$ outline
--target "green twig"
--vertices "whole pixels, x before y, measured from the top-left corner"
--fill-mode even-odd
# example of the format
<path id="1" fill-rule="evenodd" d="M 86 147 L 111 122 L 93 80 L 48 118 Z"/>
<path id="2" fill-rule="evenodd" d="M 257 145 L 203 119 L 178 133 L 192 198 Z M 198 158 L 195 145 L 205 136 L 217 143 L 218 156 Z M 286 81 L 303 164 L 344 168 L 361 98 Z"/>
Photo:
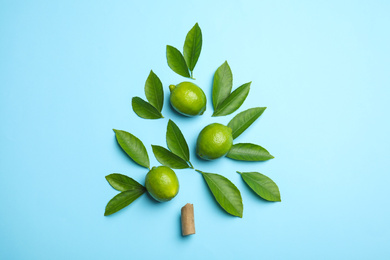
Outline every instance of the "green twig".
<path id="1" fill-rule="evenodd" d="M 193 170 L 194 168 L 191 162 L 189 160 L 188 162 L 190 165 Z"/>

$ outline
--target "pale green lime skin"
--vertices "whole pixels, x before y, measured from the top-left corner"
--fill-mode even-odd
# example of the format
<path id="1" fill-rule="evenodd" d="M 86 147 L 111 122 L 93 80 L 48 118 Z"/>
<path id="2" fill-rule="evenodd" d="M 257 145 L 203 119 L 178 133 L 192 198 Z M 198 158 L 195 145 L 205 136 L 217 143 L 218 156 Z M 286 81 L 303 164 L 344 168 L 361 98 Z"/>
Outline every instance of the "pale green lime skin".
<path id="1" fill-rule="evenodd" d="M 158 167 L 153 167 L 147 174 L 145 180 L 145 186 L 150 195 L 157 201 L 162 202 L 168 201 L 174 198 L 178 194 L 179 190 L 179 182 L 177 177 L 174 171 L 168 167 L 164 166 L 160 166 Z"/>
<path id="2" fill-rule="evenodd" d="M 233 144 L 232 130 L 231 128 L 218 123 L 214 123 L 205 127 L 200 133 L 197 140 L 196 151 L 199 157 L 206 160 L 211 160 L 219 158 L 225 156 L 230 150 Z"/>
<path id="3" fill-rule="evenodd" d="M 206 97 L 202 89 L 195 84 L 190 82 L 182 82 L 175 86 L 173 85 L 170 86 L 171 95 L 170 96 L 170 101 L 173 108 L 178 112 L 186 116 L 194 116 L 201 115 L 205 112 L 206 108 Z"/>

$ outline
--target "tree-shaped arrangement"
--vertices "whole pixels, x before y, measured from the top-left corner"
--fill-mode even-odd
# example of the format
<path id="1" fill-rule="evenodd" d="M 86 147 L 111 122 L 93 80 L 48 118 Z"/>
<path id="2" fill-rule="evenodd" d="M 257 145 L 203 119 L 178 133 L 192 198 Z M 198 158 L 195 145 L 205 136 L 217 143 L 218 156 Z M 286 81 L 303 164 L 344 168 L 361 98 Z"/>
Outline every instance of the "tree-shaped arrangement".
<path id="1" fill-rule="evenodd" d="M 176 173 L 171 169 L 180 169 L 191 168 L 200 173 L 218 204 L 228 213 L 234 216 L 243 217 L 243 204 L 241 194 L 237 187 L 227 178 L 217 173 L 209 173 L 195 168 L 190 160 L 190 150 L 183 134 L 177 125 L 170 119 L 167 124 L 166 139 L 167 148 L 156 145 L 152 145 L 153 154 L 162 166 L 150 168 L 149 156 L 143 142 L 127 131 L 114 129 L 118 144 L 129 157 L 136 163 L 148 169 L 144 186 L 127 176 L 116 173 L 106 176 L 107 180 L 114 189 L 121 192 L 109 201 L 105 210 L 105 215 L 110 215 L 129 205 L 146 191 L 156 200 L 162 202 L 172 200 L 179 192 L 179 183 Z M 249 161 L 264 161 L 274 158 L 266 149 L 259 145 L 250 143 L 234 143 L 235 139 L 239 136 L 261 116 L 267 107 L 254 107 L 241 112 L 233 117 L 226 126 L 218 123 L 209 124 L 202 129 L 198 136 L 196 147 L 196 152 L 198 157 L 205 160 L 214 160 L 221 157 L 227 157 L 234 160 Z M 251 82 L 243 84 L 232 91 L 233 85 L 233 75 L 227 60 L 215 71 L 212 89 L 213 117 L 229 115 L 238 110 L 244 102 L 250 91 Z M 193 72 L 200 55 L 202 47 L 202 34 L 200 26 L 196 24 L 188 33 L 185 40 L 182 54 L 177 48 L 167 45 L 166 52 L 168 66 L 176 73 L 184 77 L 193 79 Z M 188 117 L 203 115 L 206 109 L 206 96 L 201 88 L 194 83 L 185 81 L 176 85 L 169 85 L 170 97 L 170 103 L 177 112 Z M 146 119 L 156 119 L 163 118 L 162 111 L 164 99 L 163 84 L 157 75 L 152 70 L 145 83 L 145 94 L 147 101 L 135 96 L 132 100 L 132 108 L 139 117 Z M 250 189 L 263 199 L 269 201 L 281 201 L 280 193 L 277 185 L 268 177 L 258 172 L 237 172 Z"/>

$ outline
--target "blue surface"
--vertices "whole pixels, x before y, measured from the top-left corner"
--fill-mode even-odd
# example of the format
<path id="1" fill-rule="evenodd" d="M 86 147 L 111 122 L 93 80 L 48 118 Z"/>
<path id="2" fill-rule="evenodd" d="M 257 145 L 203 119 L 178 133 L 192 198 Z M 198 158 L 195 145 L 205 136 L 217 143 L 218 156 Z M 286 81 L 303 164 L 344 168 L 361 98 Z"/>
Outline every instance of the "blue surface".
<path id="1" fill-rule="evenodd" d="M 390 35 L 390 5 L 388 1 L 113 1 L 3 1 L 0 6 L 0 259 L 297 259 L 390 259 L 389 159 Z M 143 183 L 146 170 L 131 161 L 120 149 L 115 140 L 112 128 L 127 130 L 140 138 L 147 147 L 152 165 L 159 165 L 151 152 L 150 144 L 165 145 L 165 128 L 170 117 L 182 130 L 191 148 L 191 159 L 196 168 L 225 175 L 241 190 L 244 203 L 244 219 L 229 216 L 216 204 L 199 173 L 191 170 L 176 170 L 181 184 L 179 195 L 169 203 L 156 203 L 146 194 L 123 210 L 109 217 L 103 217 L 105 205 L 116 194 L 103 177 L 114 172 L 126 174 Z M 224 158 L 211 162 L 202 162 L 194 156 L 194 146 L 198 132 L 206 125 L 213 122 L 227 123 L 234 115 L 212 118 L 211 87 L 213 73 L 227 59 L 234 73 L 234 87 L 253 80 L 250 94 L 238 112 L 254 106 L 268 106 L 266 112 L 236 142 L 255 142 L 266 147 L 276 158 L 263 163 L 243 163 Z M 196 21 L 202 27 L 204 44 L 194 75 L 208 97 L 207 110 L 203 117 L 185 118 L 173 112 L 168 104 L 168 85 L 185 80 L 168 69 L 165 57 L 165 47 L 168 43 L 181 49 L 186 34 Z M 132 112 L 130 101 L 133 96 L 144 97 L 143 86 L 151 68 L 163 81 L 165 93 L 164 120 L 143 120 Z M 282 203 L 267 203 L 255 196 L 241 180 L 235 170 L 263 172 L 280 186 Z M 187 202 L 194 203 L 197 235 L 183 238 L 180 234 L 180 208 Z"/>

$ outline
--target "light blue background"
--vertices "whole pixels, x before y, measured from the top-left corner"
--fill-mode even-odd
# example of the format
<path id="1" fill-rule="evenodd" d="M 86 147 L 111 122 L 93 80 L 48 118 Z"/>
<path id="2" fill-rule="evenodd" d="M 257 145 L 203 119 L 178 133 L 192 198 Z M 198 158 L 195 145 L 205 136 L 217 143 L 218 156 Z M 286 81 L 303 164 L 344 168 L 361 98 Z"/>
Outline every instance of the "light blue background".
<path id="1" fill-rule="evenodd" d="M 2 1 L 0 9 L 0 259 L 301 259 L 390 259 L 389 159 L 390 35 L 390 5 L 388 1 L 111 1 Z M 117 146 L 112 128 L 127 130 L 140 138 L 146 145 L 153 166 L 158 164 L 151 151 L 150 144 L 165 145 L 165 129 L 169 118 L 175 121 L 183 131 L 191 148 L 191 159 L 196 168 L 225 175 L 241 190 L 244 203 L 244 215 L 242 219 L 228 215 L 216 204 L 199 173 L 189 170 L 177 170 L 181 187 L 179 195 L 169 203 L 156 203 L 147 195 L 142 196 L 127 208 L 109 217 L 103 217 L 105 205 L 117 192 L 108 185 L 104 176 L 114 172 L 126 174 L 143 184 L 146 170 L 131 161 Z M 225 117 L 212 118 L 211 85 L 214 72 L 227 59 L 234 73 L 234 87 L 252 80 L 251 91 L 245 103 L 237 112 L 256 106 L 267 106 L 265 113 L 236 141 L 257 143 L 267 148 L 276 158 L 267 162 L 245 163 L 224 158 L 211 162 L 203 162 L 195 157 L 194 146 L 197 135 L 204 126 L 213 122 L 227 123 L 235 114 Z M 186 80 L 171 71 L 166 63 L 165 46 L 169 44 L 182 49 L 185 35 L 196 22 L 201 26 L 204 40 L 202 52 L 194 73 L 197 84 L 203 88 L 208 97 L 207 111 L 202 117 L 185 118 L 173 112 L 168 104 L 168 85 Z M 163 81 L 165 93 L 164 120 L 145 120 L 136 116 L 131 110 L 131 97 L 136 96 L 144 97 L 143 86 L 151 68 Z M 255 196 L 242 181 L 235 170 L 263 172 L 280 186 L 282 203 L 268 203 Z M 194 203 L 197 235 L 183 238 L 180 234 L 180 208 L 188 202 Z"/>

